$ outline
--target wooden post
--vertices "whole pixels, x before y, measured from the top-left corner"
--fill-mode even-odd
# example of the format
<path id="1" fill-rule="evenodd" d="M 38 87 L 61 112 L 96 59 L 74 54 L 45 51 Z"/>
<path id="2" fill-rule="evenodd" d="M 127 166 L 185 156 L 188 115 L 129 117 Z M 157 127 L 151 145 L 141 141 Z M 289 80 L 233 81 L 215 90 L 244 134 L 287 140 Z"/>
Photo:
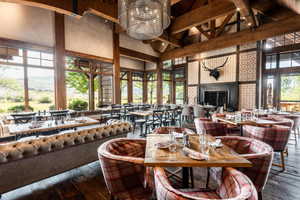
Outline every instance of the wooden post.
<path id="1" fill-rule="evenodd" d="M 163 94 L 161 93 L 163 93 L 162 84 L 162 74 L 163 64 L 160 60 L 157 64 L 157 104 L 162 104 L 162 98 Z"/>
<path id="2" fill-rule="evenodd" d="M 143 103 L 147 103 L 148 97 L 148 91 L 147 76 L 147 72 L 144 72 L 143 77 Z"/>
<path id="3" fill-rule="evenodd" d="M 132 73 L 130 70 L 128 73 L 128 103 L 132 103 L 133 101 L 133 86 L 132 77 Z"/>
<path id="4" fill-rule="evenodd" d="M 27 58 L 27 50 L 23 50 L 23 55 L 24 71 L 24 97 L 25 107 L 25 111 L 29 111 L 29 93 L 28 88 L 29 90 L 28 83 L 28 75 Z"/>
<path id="5" fill-rule="evenodd" d="M 65 44 L 64 15 L 56 13 L 55 14 L 55 45 L 54 49 L 55 57 L 55 66 L 54 70 L 55 78 L 55 97 L 56 109 L 66 109 L 66 95 L 65 74 Z"/>
<path id="6" fill-rule="evenodd" d="M 121 102 L 121 98 L 120 79 L 120 54 L 119 37 L 119 33 L 117 33 L 116 26 L 115 24 L 113 27 L 113 56 L 114 60 L 113 67 L 113 103 L 116 104 L 120 104 Z"/>
<path id="7" fill-rule="evenodd" d="M 94 74 L 90 74 L 88 75 L 89 83 L 89 110 L 93 110 L 95 109 L 94 96 L 95 98 L 94 91 L 95 87 L 94 86 L 94 80 L 95 76 Z"/>

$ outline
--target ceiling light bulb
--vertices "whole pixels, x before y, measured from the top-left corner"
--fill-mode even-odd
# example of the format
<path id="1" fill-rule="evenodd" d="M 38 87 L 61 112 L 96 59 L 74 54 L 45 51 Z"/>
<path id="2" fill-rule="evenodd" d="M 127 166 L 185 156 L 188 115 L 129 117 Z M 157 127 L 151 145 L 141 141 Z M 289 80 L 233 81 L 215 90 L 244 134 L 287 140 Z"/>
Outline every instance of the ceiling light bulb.
<path id="1" fill-rule="evenodd" d="M 239 12 L 240 10 L 239 6 L 236 10 Z"/>
<path id="2" fill-rule="evenodd" d="M 166 44 L 163 42 L 162 45 L 163 46 Z"/>
<path id="3" fill-rule="evenodd" d="M 252 23 L 250 22 L 246 25 L 251 26 L 252 26 Z"/>

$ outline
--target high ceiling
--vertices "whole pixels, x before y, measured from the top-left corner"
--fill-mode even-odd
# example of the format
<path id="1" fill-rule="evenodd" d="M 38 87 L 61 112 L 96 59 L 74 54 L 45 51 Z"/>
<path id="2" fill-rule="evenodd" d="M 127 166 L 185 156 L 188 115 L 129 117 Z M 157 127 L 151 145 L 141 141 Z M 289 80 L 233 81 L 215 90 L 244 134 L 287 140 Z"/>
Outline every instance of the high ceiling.
<path id="1" fill-rule="evenodd" d="M 162 36 L 150 41 L 142 41 L 150 44 L 155 51 L 161 53 L 161 59 L 164 60 L 176 57 L 188 56 L 205 51 L 217 49 L 249 42 L 253 42 L 277 35 L 288 33 L 300 30 L 300 11 L 297 0 L 171 0 L 171 9 L 172 21 L 169 27 Z M 118 24 L 117 13 L 117 0 L 14 0 L 0 0 L 6 2 L 11 2 L 40 7 L 52 10 L 61 13 L 74 16 L 79 18 L 88 12 L 106 19 Z M 117 28 L 118 32 L 122 32 L 122 28 Z M 240 32 L 236 33 L 239 28 Z"/>

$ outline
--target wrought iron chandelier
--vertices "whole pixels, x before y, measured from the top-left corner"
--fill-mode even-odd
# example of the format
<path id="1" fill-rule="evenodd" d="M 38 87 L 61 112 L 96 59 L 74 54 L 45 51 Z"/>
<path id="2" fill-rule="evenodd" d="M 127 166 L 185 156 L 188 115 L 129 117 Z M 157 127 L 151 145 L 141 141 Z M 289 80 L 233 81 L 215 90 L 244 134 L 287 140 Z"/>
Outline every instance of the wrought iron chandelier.
<path id="1" fill-rule="evenodd" d="M 146 40 L 153 39 L 161 35 L 165 29 L 169 26 L 170 22 L 170 0 L 118 0 L 118 7 L 119 19 L 121 27 L 125 29 L 130 37 L 140 40 Z"/>

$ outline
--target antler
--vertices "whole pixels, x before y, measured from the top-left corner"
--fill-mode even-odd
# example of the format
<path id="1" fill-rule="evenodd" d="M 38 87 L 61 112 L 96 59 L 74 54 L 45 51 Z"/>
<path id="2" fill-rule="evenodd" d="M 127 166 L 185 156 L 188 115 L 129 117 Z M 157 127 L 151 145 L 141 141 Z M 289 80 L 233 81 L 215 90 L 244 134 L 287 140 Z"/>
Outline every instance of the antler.
<path id="1" fill-rule="evenodd" d="M 215 68 L 216 69 L 217 69 L 221 68 L 225 66 L 229 58 L 230 57 L 227 57 L 223 65 L 220 66 Z"/>
<path id="2" fill-rule="evenodd" d="M 210 71 L 213 70 L 207 67 L 206 66 L 204 62 L 201 62 L 201 63 L 203 67 L 206 71 Z"/>

